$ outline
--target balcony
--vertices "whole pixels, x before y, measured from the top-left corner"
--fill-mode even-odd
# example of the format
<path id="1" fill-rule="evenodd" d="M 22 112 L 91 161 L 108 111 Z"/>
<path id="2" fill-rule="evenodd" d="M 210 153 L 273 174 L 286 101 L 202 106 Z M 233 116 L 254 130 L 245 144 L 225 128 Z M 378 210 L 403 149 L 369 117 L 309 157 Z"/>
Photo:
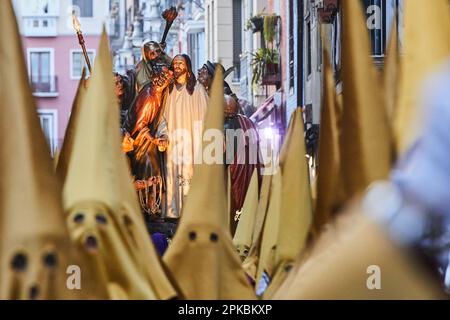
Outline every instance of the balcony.
<path id="1" fill-rule="evenodd" d="M 40 76 L 35 78 L 31 76 L 31 84 L 33 95 L 36 97 L 58 97 L 57 78 L 56 76 Z"/>
<path id="2" fill-rule="evenodd" d="M 56 37 L 58 34 L 58 16 L 27 16 L 23 18 L 23 32 L 24 36 L 29 37 Z"/>

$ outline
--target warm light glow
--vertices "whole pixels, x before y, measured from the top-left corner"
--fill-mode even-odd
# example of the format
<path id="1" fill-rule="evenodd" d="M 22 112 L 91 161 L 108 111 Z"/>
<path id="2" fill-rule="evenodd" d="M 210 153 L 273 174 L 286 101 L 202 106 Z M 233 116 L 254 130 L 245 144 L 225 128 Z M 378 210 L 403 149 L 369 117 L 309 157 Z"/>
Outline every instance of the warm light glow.
<path id="1" fill-rule="evenodd" d="M 75 14 L 72 14 L 72 18 L 73 26 L 77 33 L 81 31 L 81 25 L 78 19 Z"/>

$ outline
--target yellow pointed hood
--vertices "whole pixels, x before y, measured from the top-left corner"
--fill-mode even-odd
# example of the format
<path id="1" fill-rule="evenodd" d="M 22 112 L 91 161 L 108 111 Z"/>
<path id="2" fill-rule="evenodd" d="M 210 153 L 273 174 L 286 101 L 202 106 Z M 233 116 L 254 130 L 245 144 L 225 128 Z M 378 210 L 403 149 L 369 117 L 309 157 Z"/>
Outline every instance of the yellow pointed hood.
<path id="1" fill-rule="evenodd" d="M 243 262 L 243 266 L 248 276 L 254 281 L 256 281 L 257 273 L 257 269 L 259 261 L 262 240 L 263 230 L 270 199 L 272 183 L 272 175 L 263 175 L 261 187 L 257 209 L 254 226 L 252 237 L 252 240 L 248 255 Z"/>
<path id="2" fill-rule="evenodd" d="M 168 277 L 148 235 L 133 185 L 125 155 L 121 152 L 121 143 L 119 119 L 119 108 L 115 97 L 112 64 L 106 31 L 103 32 L 92 77 L 86 94 L 80 107 L 69 166 L 64 187 L 64 204 L 69 228 L 73 240 L 98 269 L 107 280 L 110 299 L 169 299 L 178 295 Z"/>
<path id="3" fill-rule="evenodd" d="M 280 209 L 280 214 L 275 253 L 275 271 L 268 289 L 263 298 L 269 298 L 281 284 L 291 269 L 295 261 L 305 248 L 309 233 L 312 221 L 312 204 L 308 165 L 307 164 L 304 137 L 304 126 L 301 107 L 293 113 L 286 139 L 281 152 L 280 163 L 282 178 L 282 191 Z"/>
<path id="4" fill-rule="evenodd" d="M 254 170 L 244 202 L 240 217 L 234 237 L 233 242 L 241 258 L 241 259 L 245 259 L 248 255 L 252 242 L 253 233 L 255 222 L 258 204 L 259 197 L 258 182 L 258 172 Z"/>
<path id="5" fill-rule="evenodd" d="M 346 190 L 346 199 L 363 190 L 373 181 L 384 178 L 388 175 L 391 163 L 391 154 L 389 128 L 386 114 L 377 75 L 371 55 L 369 39 L 360 2 L 356 1 L 342 1 L 343 17 L 343 34 L 342 61 L 343 83 L 343 103 L 341 149 L 341 165 L 343 173 L 343 183 Z"/>
<path id="6" fill-rule="evenodd" d="M 2 84 L 0 88 L 1 102 L 0 132 L 5 138 L 0 149 L 0 244 L 0 299 L 51 299 L 102 298 L 102 288 L 92 289 L 89 270 L 83 269 L 86 282 L 81 290 L 71 290 L 67 285 L 67 268 L 72 265 L 83 267 L 81 261 L 77 259 L 74 248 L 70 245 L 70 239 L 64 220 L 60 189 L 53 172 L 53 167 L 49 150 L 39 123 L 35 105 L 30 89 L 17 25 L 11 1 L 2 1 L 0 8 L 0 28 L 8 37 L 0 37 L 0 79 Z"/>
<path id="7" fill-rule="evenodd" d="M 340 236 L 334 239 L 322 253 L 314 257 L 311 262 L 307 261 L 297 273 L 290 286 L 283 287 L 284 291 L 277 291 L 276 299 L 286 299 L 303 300 L 308 299 L 365 300 L 380 299 L 385 300 L 396 299 L 438 299 L 444 297 L 436 282 L 418 261 L 405 250 L 393 244 L 382 229 L 367 218 L 359 206 L 355 206 L 346 213 L 344 218 L 352 222 L 339 232 Z M 377 284 L 376 278 L 379 273 L 381 277 L 381 289 L 368 289 Z"/>
<path id="8" fill-rule="evenodd" d="M 317 182 L 318 193 L 313 222 L 313 231 L 314 235 L 318 235 L 323 225 L 330 221 L 332 214 L 339 200 L 339 190 L 343 187 L 339 185 L 341 180 L 340 171 L 339 137 L 338 118 L 338 110 L 335 83 L 330 64 L 328 55 L 325 51 L 324 60 L 324 87 L 323 104 L 321 112 L 321 125 L 319 139 L 319 164 Z"/>
<path id="9" fill-rule="evenodd" d="M 75 131 L 77 127 L 77 122 L 79 114 L 79 110 L 86 93 L 86 79 L 85 81 L 86 72 L 85 68 L 83 68 L 81 77 L 78 86 L 76 94 L 73 102 L 70 116 L 63 143 L 61 150 L 58 155 L 57 163 L 56 168 L 56 174 L 60 180 L 63 185 L 66 177 L 73 146 Z"/>
<path id="10" fill-rule="evenodd" d="M 261 243 L 259 252 L 256 279 L 256 291 L 258 295 L 261 295 L 266 288 L 270 279 L 272 278 L 275 272 L 276 262 L 276 249 L 279 229 L 281 212 L 280 211 L 282 199 L 282 182 L 281 171 L 278 169 L 273 175 L 271 182 L 270 198 L 268 202 L 267 211 L 261 235 Z"/>
<path id="11" fill-rule="evenodd" d="M 436 0 L 432 2 L 417 0 L 409 0 L 404 2 L 404 10 L 403 14 L 404 24 L 403 54 L 400 61 L 400 82 L 398 96 L 398 108 L 395 120 L 395 134 L 398 154 L 400 155 L 410 147 L 421 133 L 422 129 L 424 114 L 420 107 L 420 100 L 425 79 L 450 57 L 450 13 L 448 0 Z"/>
<path id="12" fill-rule="evenodd" d="M 233 245 L 230 233 L 227 224 L 227 205 L 226 172 L 224 164 L 207 164 L 208 159 L 203 158 L 203 164 L 195 164 L 193 181 L 183 209 L 182 217 L 172 244 L 163 258 L 187 299 L 254 299 L 254 294 L 243 269 L 239 258 Z M 204 124 L 205 133 L 215 129 L 223 140 L 223 123 L 224 119 L 223 108 L 224 101 L 223 88 L 223 76 L 221 71 L 217 70 L 213 83 L 210 101 Z M 203 142 L 202 152 L 207 153 L 209 143 Z M 216 141 L 220 151 L 223 147 L 223 141 Z"/>

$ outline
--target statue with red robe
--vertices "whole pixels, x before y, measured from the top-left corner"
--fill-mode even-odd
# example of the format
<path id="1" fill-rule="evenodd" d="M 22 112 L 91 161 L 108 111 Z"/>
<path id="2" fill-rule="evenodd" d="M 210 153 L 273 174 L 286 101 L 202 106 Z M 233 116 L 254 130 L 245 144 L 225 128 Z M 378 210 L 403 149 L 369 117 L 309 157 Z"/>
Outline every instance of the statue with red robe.
<path id="1" fill-rule="evenodd" d="M 230 229 L 232 236 L 235 233 L 240 214 L 240 210 L 242 209 L 254 170 L 258 170 L 258 184 L 261 185 L 261 171 L 262 167 L 260 155 L 259 141 L 259 137 L 257 129 L 255 125 L 247 116 L 238 113 L 238 102 L 235 97 L 229 95 L 225 95 L 225 105 L 224 110 L 225 116 L 224 125 L 226 145 L 226 151 L 225 156 L 230 178 Z"/>

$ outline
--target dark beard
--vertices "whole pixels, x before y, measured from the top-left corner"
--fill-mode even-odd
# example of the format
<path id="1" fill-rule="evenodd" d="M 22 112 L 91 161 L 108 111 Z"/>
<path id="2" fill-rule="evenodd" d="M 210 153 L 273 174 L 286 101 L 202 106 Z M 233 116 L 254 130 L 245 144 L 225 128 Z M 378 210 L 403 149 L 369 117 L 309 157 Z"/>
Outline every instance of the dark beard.
<path id="1" fill-rule="evenodd" d="M 186 72 L 188 71 L 184 70 L 182 71 L 178 71 L 180 72 L 174 71 L 174 75 L 175 79 L 176 79 L 181 76 L 188 73 Z"/>

